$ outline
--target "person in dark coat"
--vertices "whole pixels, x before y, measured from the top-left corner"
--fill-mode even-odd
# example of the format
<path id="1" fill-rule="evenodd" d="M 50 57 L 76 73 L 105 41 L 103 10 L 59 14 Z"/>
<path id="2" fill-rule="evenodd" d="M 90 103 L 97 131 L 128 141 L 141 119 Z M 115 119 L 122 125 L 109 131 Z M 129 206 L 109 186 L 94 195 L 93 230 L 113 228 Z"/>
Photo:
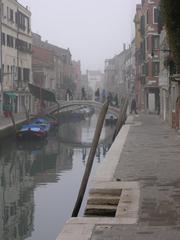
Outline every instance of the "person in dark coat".
<path id="1" fill-rule="evenodd" d="M 131 109 L 130 113 L 136 112 L 134 113 L 137 114 L 137 112 L 136 102 L 135 98 L 133 98 L 131 104 Z"/>
<path id="2" fill-rule="evenodd" d="M 66 100 L 69 101 L 70 99 L 71 92 L 69 88 L 66 90 Z"/>
<path id="3" fill-rule="evenodd" d="M 100 91 L 98 87 L 97 90 L 95 92 L 95 101 L 99 101 L 100 99 Z"/>
<path id="4" fill-rule="evenodd" d="M 109 92 L 107 97 L 107 101 L 108 101 L 111 106 L 112 104 L 113 97 L 111 92 Z"/>
<path id="5" fill-rule="evenodd" d="M 118 95 L 116 94 L 114 98 L 114 102 L 116 107 L 118 106 Z"/>
<path id="6" fill-rule="evenodd" d="M 84 87 L 82 87 L 81 92 L 81 100 L 86 100 L 86 93 Z"/>

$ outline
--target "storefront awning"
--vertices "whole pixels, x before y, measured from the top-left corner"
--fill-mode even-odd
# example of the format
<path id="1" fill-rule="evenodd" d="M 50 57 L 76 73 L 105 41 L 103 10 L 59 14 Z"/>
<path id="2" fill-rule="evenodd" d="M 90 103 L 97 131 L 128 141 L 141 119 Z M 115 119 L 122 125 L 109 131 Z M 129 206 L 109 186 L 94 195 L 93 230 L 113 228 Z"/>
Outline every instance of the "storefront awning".
<path id="1" fill-rule="evenodd" d="M 16 98 L 17 96 L 18 95 L 14 92 L 4 92 L 4 94 L 12 98 Z"/>
<path id="2" fill-rule="evenodd" d="M 56 98 L 54 93 L 52 91 L 42 88 L 39 87 L 29 83 L 29 89 L 31 94 L 37 98 L 41 100 L 45 100 L 51 102 L 56 102 Z"/>

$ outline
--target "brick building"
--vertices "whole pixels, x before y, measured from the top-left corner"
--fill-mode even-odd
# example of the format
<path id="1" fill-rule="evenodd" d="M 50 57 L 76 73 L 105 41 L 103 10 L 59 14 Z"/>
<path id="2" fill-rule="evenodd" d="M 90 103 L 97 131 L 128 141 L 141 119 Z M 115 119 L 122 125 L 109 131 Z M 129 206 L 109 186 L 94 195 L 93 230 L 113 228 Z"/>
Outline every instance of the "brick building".
<path id="1" fill-rule="evenodd" d="M 158 27 L 159 15 L 159 6 L 160 0 L 142 0 L 141 5 L 142 6 L 138 5 L 136 11 L 136 16 L 135 20 L 136 28 L 136 35 L 139 25 L 139 19 L 140 21 L 140 37 L 139 35 L 140 42 L 136 42 L 136 53 L 138 56 L 135 60 L 139 62 L 135 66 L 138 67 L 140 63 L 141 68 L 136 70 L 137 77 L 141 80 L 135 79 L 141 83 L 136 87 L 136 91 L 142 91 L 137 93 L 141 95 L 140 99 L 142 109 L 144 109 L 149 112 L 155 113 L 159 113 L 160 104 L 159 95 L 159 35 Z"/>

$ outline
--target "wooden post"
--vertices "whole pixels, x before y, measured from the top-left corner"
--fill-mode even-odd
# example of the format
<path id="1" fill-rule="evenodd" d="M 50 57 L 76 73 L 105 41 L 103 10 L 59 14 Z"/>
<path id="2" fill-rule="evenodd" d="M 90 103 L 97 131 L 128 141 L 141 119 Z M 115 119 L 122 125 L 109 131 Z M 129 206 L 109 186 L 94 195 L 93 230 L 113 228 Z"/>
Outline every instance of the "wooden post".
<path id="1" fill-rule="evenodd" d="M 60 105 L 58 101 L 56 101 L 57 107 L 57 113 L 59 114 L 60 109 Z"/>
<path id="2" fill-rule="evenodd" d="M 122 109 L 120 109 L 120 111 L 116 125 L 116 126 L 113 137 L 113 141 L 114 141 L 118 133 L 122 126 L 125 122 L 126 118 L 126 114 L 128 103 L 128 99 L 126 98 L 123 105 L 122 104 Z"/>
<path id="3" fill-rule="evenodd" d="M 92 144 L 88 158 L 87 163 L 84 174 L 81 184 L 78 196 L 72 213 L 72 217 L 77 217 L 79 212 L 84 195 L 89 177 L 90 175 L 93 162 L 96 151 L 100 136 L 106 114 L 108 109 L 109 104 L 107 101 L 103 106 L 100 113 L 96 127 L 96 129 L 94 135 Z"/>
<path id="4" fill-rule="evenodd" d="M 26 119 L 29 123 L 30 116 L 29 118 L 29 112 L 25 104 L 26 103 L 23 103 L 24 110 L 25 110 Z"/>
<path id="5" fill-rule="evenodd" d="M 14 119 L 13 112 L 11 111 L 10 116 L 15 132 L 16 130 L 16 124 Z"/>

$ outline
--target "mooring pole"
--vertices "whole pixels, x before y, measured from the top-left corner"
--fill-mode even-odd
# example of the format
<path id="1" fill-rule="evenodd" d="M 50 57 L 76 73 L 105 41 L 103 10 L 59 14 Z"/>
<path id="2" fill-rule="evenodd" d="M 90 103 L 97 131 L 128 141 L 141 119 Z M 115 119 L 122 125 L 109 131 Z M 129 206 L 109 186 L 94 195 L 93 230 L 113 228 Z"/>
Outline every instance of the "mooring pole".
<path id="1" fill-rule="evenodd" d="M 11 112 L 10 115 L 11 120 L 15 131 L 16 131 L 16 124 L 14 118 L 13 112 Z"/>
<path id="2" fill-rule="evenodd" d="M 98 121 L 96 127 L 96 129 L 94 135 L 92 144 L 88 158 L 87 163 L 83 177 L 80 188 L 78 196 L 72 213 L 72 217 L 77 217 L 79 212 L 84 195 L 89 177 L 91 172 L 93 162 L 96 151 L 100 136 L 106 114 L 108 109 L 109 104 L 107 101 L 103 106 L 99 115 Z"/>
<path id="3" fill-rule="evenodd" d="M 120 111 L 116 125 L 116 126 L 113 136 L 112 142 L 114 141 L 117 135 L 120 130 L 126 119 L 126 113 L 128 105 L 128 99 L 126 98 L 122 106 L 122 110 L 121 108 Z"/>
<path id="4" fill-rule="evenodd" d="M 57 106 L 57 111 L 59 115 L 60 108 L 60 104 L 57 100 L 56 102 Z"/>

